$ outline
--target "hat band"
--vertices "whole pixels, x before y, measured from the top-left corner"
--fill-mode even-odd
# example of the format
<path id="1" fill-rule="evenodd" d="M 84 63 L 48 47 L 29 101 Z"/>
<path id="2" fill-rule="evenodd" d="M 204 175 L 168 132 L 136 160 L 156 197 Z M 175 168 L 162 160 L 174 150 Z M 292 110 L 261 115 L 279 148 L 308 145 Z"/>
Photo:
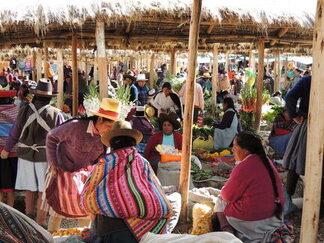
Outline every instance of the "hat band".
<path id="1" fill-rule="evenodd" d="M 116 119 L 118 119 L 119 115 L 119 113 L 117 112 L 106 110 L 105 110 L 101 108 L 100 108 L 98 112 L 99 113 L 112 117 Z"/>
<path id="2" fill-rule="evenodd" d="M 44 91 L 36 89 L 34 92 L 38 94 L 45 95 L 52 95 L 52 91 Z"/>

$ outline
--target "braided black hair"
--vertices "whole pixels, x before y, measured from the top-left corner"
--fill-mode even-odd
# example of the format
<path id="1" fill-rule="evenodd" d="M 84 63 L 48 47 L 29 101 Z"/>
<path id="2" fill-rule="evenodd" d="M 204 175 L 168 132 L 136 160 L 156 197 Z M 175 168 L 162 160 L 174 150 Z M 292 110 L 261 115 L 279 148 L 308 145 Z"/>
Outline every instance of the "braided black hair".
<path id="1" fill-rule="evenodd" d="M 279 195 L 278 188 L 276 182 L 275 174 L 268 158 L 263 147 L 260 137 L 253 133 L 252 132 L 244 131 L 245 132 L 240 132 L 236 137 L 236 141 L 238 145 L 242 148 L 247 150 L 251 153 L 253 154 L 257 154 L 261 159 L 263 163 L 267 170 L 271 180 L 274 193 L 275 197 L 276 210 L 275 211 L 275 216 L 280 219 L 281 218 L 282 208 L 281 204 L 279 200 Z"/>

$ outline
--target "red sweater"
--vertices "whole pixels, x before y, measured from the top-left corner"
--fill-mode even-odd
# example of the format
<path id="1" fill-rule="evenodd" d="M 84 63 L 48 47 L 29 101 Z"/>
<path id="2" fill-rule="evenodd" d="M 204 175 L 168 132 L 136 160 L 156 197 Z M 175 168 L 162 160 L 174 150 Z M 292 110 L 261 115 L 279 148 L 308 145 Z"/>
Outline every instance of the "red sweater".
<path id="1" fill-rule="evenodd" d="M 226 216 L 234 217 L 242 220 L 253 221 L 265 219 L 273 216 L 275 209 L 275 198 L 270 176 L 266 168 L 258 155 L 253 154 L 248 156 L 239 164 L 233 169 L 229 179 L 225 184 L 221 191 L 221 197 L 228 203 L 224 212 Z M 283 186 L 279 175 L 274 166 L 272 166 L 275 174 L 279 195 L 281 205 L 283 206 L 284 202 Z"/>
<path id="2" fill-rule="evenodd" d="M 151 162 L 155 162 L 160 161 L 160 155 L 158 151 L 155 149 L 156 145 L 162 144 L 163 138 L 163 132 L 161 131 L 155 134 L 149 139 L 144 151 L 144 156 L 147 160 Z M 174 144 L 176 149 L 181 150 L 182 148 L 182 136 L 179 132 L 175 131 L 173 133 L 174 140 Z"/>

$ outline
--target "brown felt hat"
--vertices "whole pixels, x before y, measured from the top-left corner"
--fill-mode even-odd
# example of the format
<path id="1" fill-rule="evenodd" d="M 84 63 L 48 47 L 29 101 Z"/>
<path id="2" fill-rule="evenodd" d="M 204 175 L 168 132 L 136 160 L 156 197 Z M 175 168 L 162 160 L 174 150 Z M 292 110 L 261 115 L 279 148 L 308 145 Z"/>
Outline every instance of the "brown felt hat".
<path id="1" fill-rule="evenodd" d="M 125 136 L 134 138 L 136 142 L 136 144 L 140 143 L 143 137 L 142 133 L 139 131 L 135 129 L 133 129 L 130 123 L 126 121 L 119 120 L 115 122 L 111 130 L 106 133 L 103 134 L 101 138 L 102 143 L 107 146 L 110 146 L 110 142 L 112 138 L 121 136 Z"/>
<path id="2" fill-rule="evenodd" d="M 43 78 L 39 80 L 35 89 L 30 89 L 30 93 L 36 95 L 34 96 L 51 97 L 57 96 L 57 93 L 54 93 L 53 90 L 52 83 L 47 79 Z"/>

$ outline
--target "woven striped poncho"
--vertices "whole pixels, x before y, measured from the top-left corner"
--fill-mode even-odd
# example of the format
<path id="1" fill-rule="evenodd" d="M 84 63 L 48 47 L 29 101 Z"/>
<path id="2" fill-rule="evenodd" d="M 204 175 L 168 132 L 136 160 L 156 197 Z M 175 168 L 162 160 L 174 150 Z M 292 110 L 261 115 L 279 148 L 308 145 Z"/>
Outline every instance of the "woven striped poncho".
<path id="1" fill-rule="evenodd" d="M 160 233 L 164 233 L 166 224 L 171 212 L 171 207 L 163 192 L 159 182 L 148 162 L 138 153 L 134 147 L 117 150 L 112 153 L 106 155 L 96 164 L 92 173 L 85 185 L 81 197 L 81 203 L 85 210 L 92 214 L 99 214 L 115 218 L 123 218 L 136 237 L 139 241 L 146 232 Z"/>

